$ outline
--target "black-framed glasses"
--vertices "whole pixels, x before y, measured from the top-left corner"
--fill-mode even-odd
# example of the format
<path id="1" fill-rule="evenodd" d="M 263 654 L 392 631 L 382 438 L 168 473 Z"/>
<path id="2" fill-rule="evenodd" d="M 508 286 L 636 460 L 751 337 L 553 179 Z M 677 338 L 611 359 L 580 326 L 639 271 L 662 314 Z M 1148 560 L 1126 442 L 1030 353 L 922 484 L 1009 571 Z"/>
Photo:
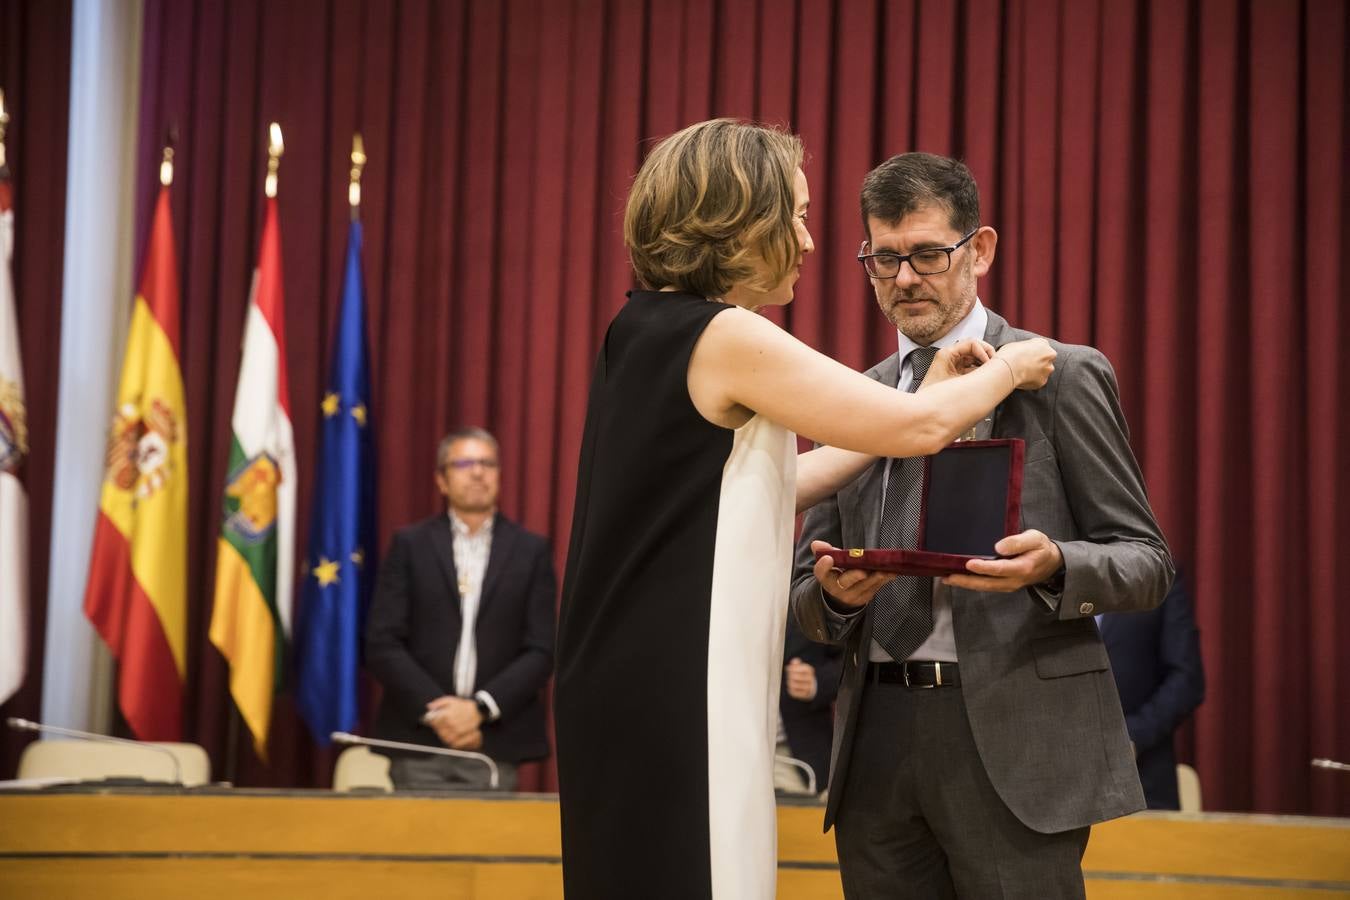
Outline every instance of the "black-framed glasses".
<path id="1" fill-rule="evenodd" d="M 982 227 L 978 226 L 953 245 L 945 247 L 926 248 L 904 255 L 888 251 L 869 252 L 869 242 L 862 242 L 858 259 L 870 277 L 888 279 L 897 277 L 903 263 L 908 262 L 916 275 L 932 275 L 941 274 L 949 270 L 951 265 L 951 254 L 971 239 Z"/>
<path id="2" fill-rule="evenodd" d="M 488 470 L 494 470 L 498 468 L 498 460 L 484 457 L 485 458 L 468 458 L 452 459 L 445 462 L 443 469 L 453 469 L 461 471 L 466 471 L 480 466 Z"/>

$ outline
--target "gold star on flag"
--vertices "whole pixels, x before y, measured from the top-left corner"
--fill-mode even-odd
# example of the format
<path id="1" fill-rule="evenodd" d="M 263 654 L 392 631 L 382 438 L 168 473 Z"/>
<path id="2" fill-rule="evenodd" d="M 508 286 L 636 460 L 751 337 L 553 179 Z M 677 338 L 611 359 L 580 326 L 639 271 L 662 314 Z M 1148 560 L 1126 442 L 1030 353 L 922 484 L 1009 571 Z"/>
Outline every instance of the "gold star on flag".
<path id="1" fill-rule="evenodd" d="M 337 561 L 331 561 L 321 555 L 319 565 L 312 570 L 313 574 L 319 582 L 320 587 L 325 587 L 339 582 L 338 571 L 341 564 Z"/>
<path id="2" fill-rule="evenodd" d="M 320 406 L 326 418 L 336 415 L 340 410 L 340 399 L 337 393 L 329 392 L 325 394 Z"/>
<path id="3" fill-rule="evenodd" d="M 362 549 L 358 547 L 350 555 L 351 561 L 358 567 L 362 566 L 364 562 L 364 554 Z"/>
<path id="4" fill-rule="evenodd" d="M 360 427 L 365 427 L 366 423 L 366 409 L 364 404 L 357 403 L 351 410 L 351 415 Z"/>

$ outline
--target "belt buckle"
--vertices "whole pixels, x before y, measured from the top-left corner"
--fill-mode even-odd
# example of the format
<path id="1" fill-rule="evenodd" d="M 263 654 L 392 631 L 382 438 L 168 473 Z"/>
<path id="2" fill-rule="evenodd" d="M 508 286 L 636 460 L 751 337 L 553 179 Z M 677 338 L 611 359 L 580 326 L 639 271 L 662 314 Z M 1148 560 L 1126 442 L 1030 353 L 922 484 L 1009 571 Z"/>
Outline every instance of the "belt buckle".
<path id="1" fill-rule="evenodd" d="M 910 683 L 910 663 L 900 663 L 900 671 L 904 676 L 904 687 L 911 688 L 918 688 L 918 690 L 925 691 L 938 687 L 942 682 L 942 669 L 938 668 L 942 664 L 934 663 L 934 669 L 937 673 L 937 677 L 933 677 L 937 684 L 916 684 Z"/>
<path id="2" fill-rule="evenodd" d="M 935 683 L 925 684 L 912 684 L 910 680 L 910 672 L 908 667 L 909 662 L 901 663 L 904 684 L 907 688 L 928 689 L 932 689 L 941 685 L 941 676 L 940 663 L 934 663 L 935 667 Z"/>

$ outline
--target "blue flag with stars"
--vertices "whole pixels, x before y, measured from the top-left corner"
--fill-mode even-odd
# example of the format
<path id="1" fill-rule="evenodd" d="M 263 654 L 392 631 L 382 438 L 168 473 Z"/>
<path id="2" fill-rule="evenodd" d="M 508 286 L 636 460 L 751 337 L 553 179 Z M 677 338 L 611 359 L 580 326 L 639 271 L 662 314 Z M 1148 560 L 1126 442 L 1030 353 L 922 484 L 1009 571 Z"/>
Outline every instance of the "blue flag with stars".
<path id="1" fill-rule="evenodd" d="M 297 707 L 318 744 L 328 746 L 331 732 L 354 730 L 359 714 L 358 684 L 363 628 L 375 570 L 375 457 L 371 429 L 369 373 L 361 251 L 362 227 L 354 218 L 349 231 L 340 314 L 330 377 L 321 402 L 322 419 L 310 533 L 295 640 Z"/>

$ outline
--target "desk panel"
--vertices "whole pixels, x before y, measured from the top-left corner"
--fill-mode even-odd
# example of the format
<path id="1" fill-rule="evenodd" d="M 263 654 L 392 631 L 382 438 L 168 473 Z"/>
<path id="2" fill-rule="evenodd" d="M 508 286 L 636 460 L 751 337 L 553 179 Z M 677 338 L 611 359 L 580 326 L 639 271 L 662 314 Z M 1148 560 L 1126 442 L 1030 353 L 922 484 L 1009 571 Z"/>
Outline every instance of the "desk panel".
<path id="1" fill-rule="evenodd" d="M 0 792 L 0 897 L 116 900 L 143 897 L 366 898 L 391 895 L 479 900 L 561 900 L 558 801 L 550 795 L 432 797 L 239 790 L 105 790 L 80 793 Z M 1084 862 L 1091 900 L 1326 900 L 1350 897 L 1350 821 L 1293 817 L 1143 813 L 1095 827 Z M 835 900 L 841 898 L 832 836 L 821 833 L 821 807 L 783 804 L 779 808 L 780 900 Z"/>

